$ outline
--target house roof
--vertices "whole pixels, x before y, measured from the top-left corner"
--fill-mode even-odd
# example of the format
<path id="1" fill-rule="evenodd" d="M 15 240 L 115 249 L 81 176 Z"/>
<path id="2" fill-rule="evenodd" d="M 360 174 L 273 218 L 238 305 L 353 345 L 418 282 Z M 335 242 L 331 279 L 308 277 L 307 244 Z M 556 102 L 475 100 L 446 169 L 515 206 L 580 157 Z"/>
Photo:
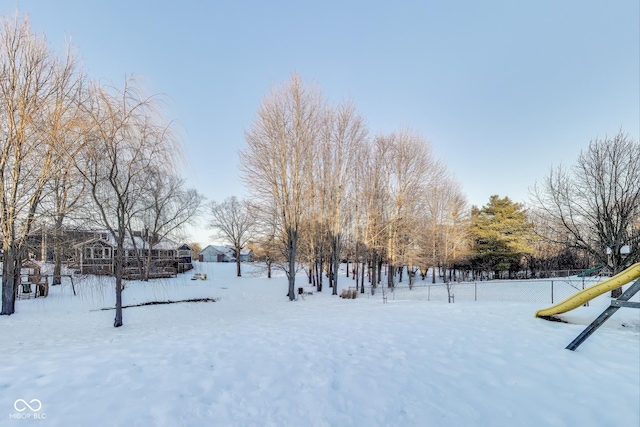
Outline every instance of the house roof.
<path id="1" fill-rule="evenodd" d="M 86 241 L 74 244 L 72 247 L 77 248 L 89 245 L 96 243 L 100 244 L 102 246 L 108 246 L 115 247 L 115 245 L 99 237 L 95 237 Z"/>
<path id="2" fill-rule="evenodd" d="M 158 250 L 175 250 L 187 245 L 177 243 L 169 238 L 164 237 L 158 242 L 153 245 L 153 249 Z M 134 242 L 137 249 L 148 248 L 148 244 L 141 236 L 133 236 L 133 240 L 130 236 L 127 236 L 124 241 L 124 248 L 128 250 L 134 249 Z M 107 239 L 103 239 L 102 237 L 97 237 L 75 245 L 73 247 L 81 247 L 92 243 L 99 242 L 106 244 L 113 247 L 117 246 L 115 236 L 110 233 L 107 233 Z"/>
<path id="3" fill-rule="evenodd" d="M 204 254 L 212 251 L 212 250 L 216 252 L 217 253 L 229 255 L 233 256 L 233 249 L 228 247 L 216 245 L 208 245 L 199 252 L 199 254 Z"/>
<path id="4" fill-rule="evenodd" d="M 224 254 L 234 258 L 235 254 L 235 248 L 231 246 L 208 245 L 199 252 L 199 254 L 205 254 L 213 249 L 217 253 Z M 245 249 L 240 251 L 240 255 L 249 255 L 254 252 L 249 249 Z"/>

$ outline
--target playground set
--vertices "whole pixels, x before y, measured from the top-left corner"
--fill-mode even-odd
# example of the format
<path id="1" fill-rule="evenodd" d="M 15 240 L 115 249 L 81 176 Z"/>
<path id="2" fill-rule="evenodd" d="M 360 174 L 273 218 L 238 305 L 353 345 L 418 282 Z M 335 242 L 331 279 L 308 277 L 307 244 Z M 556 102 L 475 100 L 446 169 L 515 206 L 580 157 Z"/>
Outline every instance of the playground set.
<path id="1" fill-rule="evenodd" d="M 16 289 L 16 299 L 25 299 L 41 297 L 47 297 L 49 290 L 48 276 L 41 274 L 41 267 L 35 262 L 28 260 L 23 263 L 21 267 L 20 282 Z"/>
<path id="2" fill-rule="evenodd" d="M 535 315 L 538 317 L 549 320 L 554 320 L 554 316 L 570 311 L 607 292 L 611 291 L 627 284 L 635 280 L 635 281 L 621 296 L 616 299 L 612 300 L 610 306 L 606 309 L 577 337 L 565 348 L 574 351 L 580 345 L 615 313 L 621 307 L 635 308 L 640 309 L 640 303 L 629 301 L 634 295 L 640 291 L 640 263 L 636 263 L 622 272 L 615 275 L 610 278 L 582 290 L 572 296 L 561 302 L 544 309 L 538 310 Z"/>

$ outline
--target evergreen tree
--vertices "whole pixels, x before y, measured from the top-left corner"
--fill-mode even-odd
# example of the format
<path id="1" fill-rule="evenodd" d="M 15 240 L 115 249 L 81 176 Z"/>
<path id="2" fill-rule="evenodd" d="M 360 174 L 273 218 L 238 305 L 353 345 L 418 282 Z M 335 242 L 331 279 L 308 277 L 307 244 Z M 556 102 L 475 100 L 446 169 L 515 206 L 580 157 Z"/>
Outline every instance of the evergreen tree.
<path id="1" fill-rule="evenodd" d="M 494 194 L 490 199 L 488 204 L 479 209 L 475 205 L 472 209 L 472 225 L 471 230 L 473 238 L 473 245 L 471 253 L 471 261 L 475 271 L 493 271 L 497 272 L 504 271 L 514 272 L 518 270 L 523 256 L 532 252 L 533 248 L 531 244 L 534 238 L 533 230 L 534 224 L 527 219 L 526 211 L 522 204 L 511 201 L 508 197 L 501 198 Z"/>

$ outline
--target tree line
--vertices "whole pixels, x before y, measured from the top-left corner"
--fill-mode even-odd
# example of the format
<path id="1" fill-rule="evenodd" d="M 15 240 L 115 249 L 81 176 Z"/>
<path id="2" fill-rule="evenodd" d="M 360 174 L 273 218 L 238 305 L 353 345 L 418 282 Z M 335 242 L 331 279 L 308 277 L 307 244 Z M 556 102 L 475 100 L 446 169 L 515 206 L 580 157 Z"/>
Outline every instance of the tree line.
<path id="1" fill-rule="evenodd" d="M 122 296 L 126 238 L 132 239 L 136 231 L 145 230 L 149 257 L 154 246 L 161 238 L 174 233 L 198 214 L 202 198 L 196 190 L 187 188 L 179 174 L 181 147 L 172 125 L 163 115 L 159 97 L 146 95 L 134 78 L 127 78 L 120 88 L 86 76 L 71 45 L 61 55 L 49 47 L 46 38 L 33 33 L 27 17 L 16 15 L 0 18 L 0 222 L 3 254 L 2 291 L 2 315 L 9 315 L 15 312 L 15 290 L 20 281 L 21 264 L 28 256 L 28 237 L 37 226 L 52 230 L 54 253 L 54 284 L 60 281 L 65 229 L 98 229 L 108 231 L 115 239 L 116 313 L 113 326 L 122 326 Z"/>
<path id="2" fill-rule="evenodd" d="M 583 269 L 600 262 L 615 274 L 640 259 L 640 145 L 621 131 L 613 137 L 593 140 L 570 171 L 552 168 L 548 178 L 532 187 L 530 204 L 515 203 L 507 197 L 492 196 L 486 206 L 469 208 L 461 187 L 442 161 L 434 157 L 429 142 L 417 133 L 407 129 L 371 136 L 364 119 L 349 101 L 335 106 L 326 100 L 317 85 L 306 84 L 294 73 L 289 80 L 266 95 L 245 137 L 247 147 L 240 152 L 241 171 L 251 202 L 234 199 L 235 209 L 247 213 L 252 227 L 244 228 L 243 239 L 266 264 L 269 271 L 274 264 L 288 276 L 288 297 L 294 299 L 295 274 L 301 269 L 306 270 L 310 283 L 322 291 L 324 274 L 336 295 L 339 262 L 348 262 L 360 292 L 364 292 L 366 274 L 373 293 L 380 282 L 383 265 L 387 272 L 387 285 L 392 288 L 405 270 L 411 287 L 419 271 L 424 277 L 430 269 L 433 283 L 439 273 L 447 283 L 454 278 L 511 277 L 549 274 L 552 269 Z M 240 251 L 239 239 L 227 234 Z M 219 229 L 219 221 L 214 219 L 210 226 Z M 216 206 L 230 208 L 231 200 Z"/>

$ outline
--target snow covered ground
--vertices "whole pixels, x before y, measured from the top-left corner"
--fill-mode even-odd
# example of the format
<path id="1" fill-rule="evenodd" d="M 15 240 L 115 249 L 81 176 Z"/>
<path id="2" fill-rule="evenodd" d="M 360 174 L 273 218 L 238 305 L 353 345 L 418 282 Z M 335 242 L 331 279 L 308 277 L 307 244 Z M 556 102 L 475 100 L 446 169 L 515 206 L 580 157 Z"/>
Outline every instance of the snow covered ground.
<path id="1" fill-rule="evenodd" d="M 186 303 L 125 308 L 123 328 L 112 328 L 114 311 L 99 309 L 114 306 L 112 278 L 90 278 L 75 285 L 79 295 L 73 296 L 69 284 L 52 288 L 49 298 L 18 301 L 16 315 L 0 317 L 1 360 L 0 367 L 0 426 L 548 426 L 640 426 L 640 310 L 622 308 L 574 353 L 564 349 L 601 311 L 602 307 L 582 307 L 563 316 L 572 324 L 556 323 L 534 318 L 535 311 L 548 305 L 535 302 L 458 301 L 452 304 L 419 297 L 392 298 L 384 305 L 379 292 L 375 297 L 344 300 L 330 294 L 330 288 L 289 303 L 284 278 L 267 279 L 250 274 L 251 267 L 245 266 L 245 276 L 234 278 L 234 264 L 196 264 L 196 272 L 207 273 L 207 281 L 190 281 L 191 275 L 146 283 L 130 282 L 124 293 L 125 306 L 155 300 L 218 298 L 217 302 Z M 341 286 L 353 285 L 350 279 L 341 278 Z"/>

